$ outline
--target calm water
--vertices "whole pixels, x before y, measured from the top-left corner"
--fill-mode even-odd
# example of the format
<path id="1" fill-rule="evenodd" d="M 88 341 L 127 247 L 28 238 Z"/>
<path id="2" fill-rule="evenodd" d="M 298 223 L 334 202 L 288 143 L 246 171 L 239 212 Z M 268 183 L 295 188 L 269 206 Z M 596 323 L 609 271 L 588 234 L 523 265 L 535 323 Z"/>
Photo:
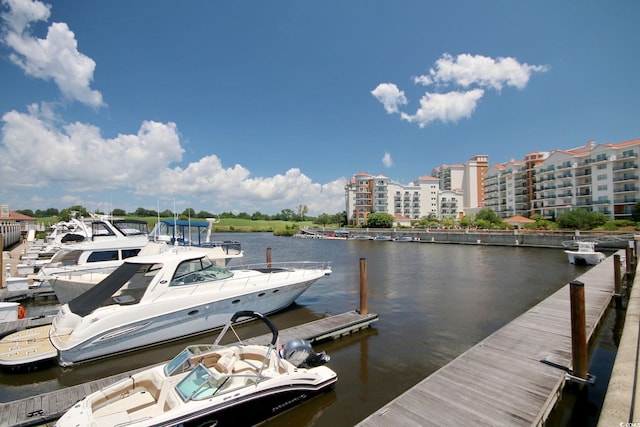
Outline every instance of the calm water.
<path id="1" fill-rule="evenodd" d="M 333 274 L 315 283 L 289 310 L 270 316 L 278 327 L 282 328 L 359 308 L 359 259 L 366 258 L 369 311 L 381 316 L 372 328 L 344 338 L 315 346 L 315 350 L 325 350 L 332 358 L 329 366 L 340 375 L 335 390 L 271 421 L 268 426 L 350 426 L 360 421 L 484 338 L 586 271 L 586 267 L 570 265 L 561 250 L 517 247 L 496 247 L 365 241 L 316 240 L 275 237 L 269 233 L 244 233 L 240 234 L 217 234 L 218 239 L 240 240 L 245 252 L 244 263 L 265 262 L 266 248 L 272 248 L 272 261 L 311 260 L 327 260 L 332 262 Z M 7 401 L 60 388 L 169 359 L 188 343 L 213 341 L 215 335 L 207 335 L 181 342 L 64 370 L 57 365 L 26 373 L 0 373 L 0 400 Z M 608 360 L 616 348 L 605 346 L 598 356 Z M 243 336 L 264 333 L 249 326 Z M 558 425 L 571 423 L 560 416 Z"/>

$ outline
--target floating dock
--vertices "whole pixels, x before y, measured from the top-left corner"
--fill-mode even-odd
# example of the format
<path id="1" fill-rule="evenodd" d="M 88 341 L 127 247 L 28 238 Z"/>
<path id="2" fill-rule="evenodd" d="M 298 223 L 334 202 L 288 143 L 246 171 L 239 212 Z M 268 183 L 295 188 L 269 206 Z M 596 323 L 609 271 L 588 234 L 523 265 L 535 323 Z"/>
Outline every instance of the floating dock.
<path id="1" fill-rule="evenodd" d="M 468 424 L 488 426 L 542 426 L 557 402 L 567 380 L 567 372 L 572 370 L 572 337 L 570 294 L 570 284 L 566 286 L 482 341 L 359 423 L 360 427 L 404 426 L 408 425 L 437 426 Z M 610 256 L 576 279 L 584 283 L 586 332 L 587 342 L 591 341 L 604 314 L 608 309 L 614 293 L 614 257 Z"/>
<path id="2" fill-rule="evenodd" d="M 89 394 L 145 368 L 123 373 L 102 379 L 6 403 L 0 403 L 0 426 L 35 426 L 42 425 L 57 419 L 74 404 Z M 377 314 L 362 314 L 353 311 L 324 318 L 311 322 L 279 331 L 279 336 L 283 342 L 293 338 L 302 338 L 313 343 L 329 339 L 336 339 L 368 327 L 379 319 Z M 251 344 L 268 344 L 271 338 L 271 333 L 242 341 Z"/>

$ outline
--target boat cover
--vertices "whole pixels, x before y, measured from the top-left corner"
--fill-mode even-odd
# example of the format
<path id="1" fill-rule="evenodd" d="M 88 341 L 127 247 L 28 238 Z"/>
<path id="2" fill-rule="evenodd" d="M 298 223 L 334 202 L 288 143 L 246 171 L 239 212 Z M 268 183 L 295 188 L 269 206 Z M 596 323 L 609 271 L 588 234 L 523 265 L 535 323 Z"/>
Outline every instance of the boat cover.
<path id="1" fill-rule="evenodd" d="M 100 282 L 79 296 L 68 302 L 69 309 L 79 316 L 83 317 L 92 312 L 97 308 L 105 304 L 106 301 L 110 300 L 113 294 L 119 289 L 142 268 L 149 268 L 148 264 L 125 263 Z"/>

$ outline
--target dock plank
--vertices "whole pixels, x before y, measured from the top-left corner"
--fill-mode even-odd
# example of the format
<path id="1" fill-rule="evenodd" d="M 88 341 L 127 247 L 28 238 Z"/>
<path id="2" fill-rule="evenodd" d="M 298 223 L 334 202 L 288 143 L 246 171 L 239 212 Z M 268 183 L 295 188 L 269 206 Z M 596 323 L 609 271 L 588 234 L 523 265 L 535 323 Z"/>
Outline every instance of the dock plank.
<path id="1" fill-rule="evenodd" d="M 39 425 L 57 419 L 76 402 L 82 399 L 89 393 L 127 377 L 133 373 L 146 368 L 141 368 L 136 370 L 123 373 L 81 384 L 19 400 L 0 404 L 0 425 L 25 427 Z M 281 330 L 279 335 L 284 340 L 292 338 L 301 338 L 313 342 L 321 339 L 337 338 L 346 334 L 349 330 L 354 332 L 367 327 L 378 320 L 378 314 L 362 314 L 352 311 Z M 246 343 L 261 344 L 267 344 L 271 338 L 271 334 L 266 334 L 243 341 Z M 40 409 L 43 413 L 30 416 L 29 414 Z"/>
<path id="2" fill-rule="evenodd" d="M 570 284 L 568 284 L 437 371 L 360 422 L 357 426 L 366 427 L 415 425 L 432 426 L 467 424 L 492 426 L 499 425 L 528 426 L 544 424 L 565 384 L 566 371 L 541 362 L 547 360 L 572 369 Z M 585 285 L 585 313 L 587 340 L 592 339 L 603 316 L 609 307 L 614 291 L 613 257 L 612 255 L 577 278 Z"/>

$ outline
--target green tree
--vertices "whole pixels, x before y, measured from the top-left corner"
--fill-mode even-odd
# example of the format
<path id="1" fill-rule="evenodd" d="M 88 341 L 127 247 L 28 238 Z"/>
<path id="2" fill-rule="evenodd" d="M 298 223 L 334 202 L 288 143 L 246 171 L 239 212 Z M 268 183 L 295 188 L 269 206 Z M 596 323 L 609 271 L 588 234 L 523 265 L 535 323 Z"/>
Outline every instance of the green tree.
<path id="1" fill-rule="evenodd" d="M 607 216 L 600 212 L 594 212 L 583 209 L 576 209 L 558 215 L 556 222 L 560 228 L 570 228 L 582 230 L 589 230 L 604 225 L 608 220 Z"/>
<path id="2" fill-rule="evenodd" d="M 637 202 L 634 206 L 633 211 L 632 209 L 631 219 L 635 222 L 640 222 L 640 202 Z"/>
<path id="3" fill-rule="evenodd" d="M 487 222 L 488 224 L 495 225 L 499 225 L 503 222 L 501 217 L 495 213 L 492 209 L 484 208 L 479 211 L 475 216 L 475 221 L 477 225 L 479 219 Z"/>
<path id="4" fill-rule="evenodd" d="M 308 212 L 308 207 L 305 205 L 300 204 L 299 206 L 298 204 L 298 218 L 302 221 L 304 221 L 306 216 Z"/>
<path id="5" fill-rule="evenodd" d="M 196 213 L 194 209 L 192 208 L 187 208 L 182 212 L 181 216 L 185 217 L 186 218 L 194 218 L 196 217 Z"/>
<path id="6" fill-rule="evenodd" d="M 27 216 L 34 217 L 36 217 L 35 216 L 34 212 L 30 209 L 26 209 L 22 210 L 16 210 L 16 212 L 20 213 Z"/>
<path id="7" fill-rule="evenodd" d="M 116 208 L 112 210 L 112 215 L 115 216 L 121 216 L 119 217 L 125 216 L 127 215 L 125 210 Z"/>
<path id="8" fill-rule="evenodd" d="M 321 225 L 326 225 L 331 223 L 331 218 L 328 214 L 324 213 L 322 213 L 317 217 L 316 222 L 317 223 Z"/>
<path id="9" fill-rule="evenodd" d="M 215 215 L 207 211 L 201 211 L 197 213 L 196 217 L 199 218 L 211 218 L 215 216 Z"/>
<path id="10" fill-rule="evenodd" d="M 367 227 L 376 228 L 392 228 L 393 224 L 394 217 L 390 214 L 383 212 L 374 212 L 368 214 L 366 223 Z"/>

